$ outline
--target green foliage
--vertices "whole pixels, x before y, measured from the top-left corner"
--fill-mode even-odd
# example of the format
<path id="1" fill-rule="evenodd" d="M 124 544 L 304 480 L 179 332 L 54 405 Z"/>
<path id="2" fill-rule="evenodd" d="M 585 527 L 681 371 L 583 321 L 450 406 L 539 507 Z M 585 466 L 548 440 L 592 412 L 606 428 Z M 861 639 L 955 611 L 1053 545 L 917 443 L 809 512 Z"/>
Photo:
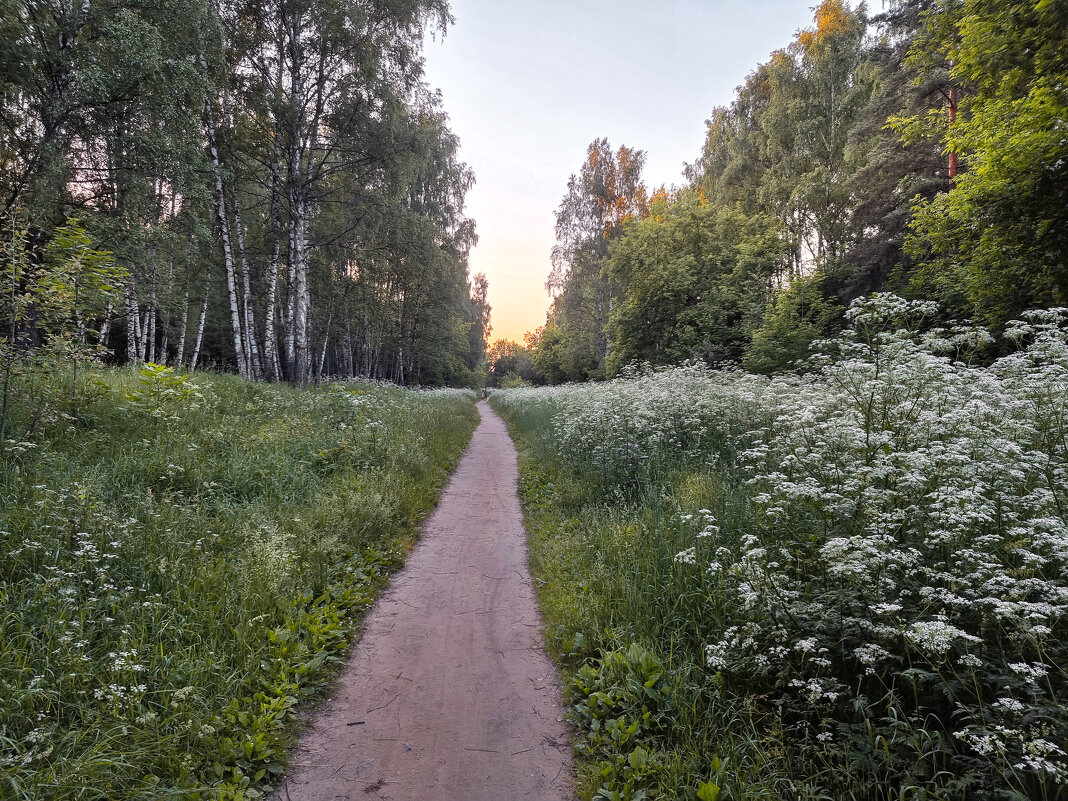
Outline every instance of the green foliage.
<path id="1" fill-rule="evenodd" d="M 745 368 L 755 372 L 769 374 L 793 368 L 809 357 L 811 344 L 834 332 L 841 325 L 844 309 L 826 296 L 824 291 L 825 277 L 818 273 L 812 276 L 797 278 L 786 288 L 775 295 L 753 335 L 751 344 L 742 362 Z"/>
<path id="2" fill-rule="evenodd" d="M 660 194 L 654 197 L 647 218 L 629 223 L 620 239 L 611 245 L 605 269 L 622 293 L 612 315 L 609 329 L 613 345 L 607 366 L 610 375 L 634 360 L 666 365 L 696 357 L 713 363 L 739 360 L 764 307 L 767 285 L 786 253 L 773 220 L 760 216 L 748 217 L 736 209 L 721 209 L 705 201 L 696 191 L 684 190 L 672 199 Z"/>
<path id="3" fill-rule="evenodd" d="M 959 154 L 963 171 L 954 187 L 935 199 L 917 202 L 909 245 L 913 258 L 924 263 L 911 284 L 916 295 L 936 297 L 956 313 L 998 327 L 1027 307 L 1063 304 L 1068 298 L 1068 153 L 1062 126 L 1068 111 L 1068 60 L 1064 31 L 1068 29 L 1068 12 L 1063 3 L 964 0 L 956 4 L 935 5 L 927 18 L 928 36 L 917 45 L 916 60 L 924 59 L 923 45 L 951 64 L 950 76 L 962 87 L 957 123 L 943 130 L 945 149 Z"/>
<path id="4" fill-rule="evenodd" d="M 153 417 L 175 419 L 182 404 L 193 399 L 204 399 L 202 395 L 189 374 L 177 373 L 175 369 L 147 361 L 140 369 L 140 386 L 125 397 L 134 407 L 144 410 Z"/>
<path id="5" fill-rule="evenodd" d="M 542 378 L 534 367 L 533 353 L 529 348 L 512 341 L 502 339 L 494 342 L 490 347 L 487 354 L 489 365 L 489 380 L 491 385 L 497 387 L 516 386 L 532 383 Z"/>
<path id="6" fill-rule="evenodd" d="M 295 707 L 318 698 L 339 663 L 356 624 L 405 554 L 478 419 L 470 397 L 460 393 L 419 393 L 367 384 L 300 391 L 208 374 L 191 381 L 156 364 L 142 371 L 91 368 L 82 375 L 83 407 L 76 423 L 62 416 L 41 421 L 32 436 L 9 445 L 0 464 L 0 674 L 0 793 L 4 799 L 248 799 L 264 796 L 282 775 Z M 130 412 L 130 395 L 148 412 L 162 407 L 168 424 Z M 17 420 L 30 413 L 21 394 L 13 399 Z"/>
<path id="7" fill-rule="evenodd" d="M 696 357 L 710 363 L 743 360 L 762 371 L 778 369 L 804 355 L 807 342 L 834 332 L 837 308 L 902 276 L 915 266 L 903 248 L 914 197 L 929 199 L 946 186 L 944 159 L 937 144 L 925 139 L 904 143 L 886 126 L 889 117 L 944 118 L 939 82 L 916 85 L 915 76 L 929 68 L 905 59 L 911 43 L 919 40 L 926 0 L 896 2 L 870 22 L 864 5 L 853 7 L 841 0 L 826 0 L 815 9 L 814 24 L 749 75 L 731 106 L 713 110 L 702 155 L 687 171 L 691 187 L 674 195 L 653 193 L 651 217 L 636 213 L 623 228 L 607 225 L 601 238 L 563 239 L 556 250 L 567 254 L 571 279 L 556 299 L 544 332 L 540 370 L 551 382 L 603 378 L 635 360 L 666 364 Z M 585 185 L 573 180 L 561 209 L 564 220 L 602 220 L 597 213 L 576 214 L 575 187 Z M 592 334 L 606 317 L 609 308 L 603 344 Z"/>
<path id="8" fill-rule="evenodd" d="M 49 340 L 78 338 L 84 342 L 87 338 L 89 323 L 100 319 L 108 307 L 118 303 L 128 274 L 125 269 L 116 265 L 112 254 L 94 248 L 88 232 L 75 220 L 57 228 L 45 251 L 45 267 L 34 278 L 29 288 L 35 309 L 37 327 Z"/>
<path id="9" fill-rule="evenodd" d="M 791 46 L 774 52 L 769 61 L 750 74 L 730 107 L 715 109 L 709 123 L 702 158 L 689 170 L 692 182 L 714 206 L 729 208 L 739 204 L 747 214 L 764 213 L 776 220 L 788 251 L 780 266 L 784 275 L 795 275 L 814 262 L 816 266 L 840 257 L 864 232 L 853 215 L 857 202 L 852 176 L 865 166 L 868 153 L 855 141 L 875 88 L 875 75 L 865 40 L 867 22 L 863 6 L 855 10 L 839 0 L 826 0 L 815 9 L 816 28 L 801 31 Z"/>
<path id="10" fill-rule="evenodd" d="M 595 761 L 601 784 L 593 798 L 608 801 L 644 798 L 644 791 L 652 784 L 660 762 L 657 752 L 657 736 L 668 732 L 675 722 L 673 716 L 674 692 L 661 684 L 666 672 L 654 654 L 634 643 L 625 649 L 608 653 L 594 663 L 583 666 L 571 680 L 568 689 L 571 705 L 568 715 L 570 721 L 579 727 L 580 735 L 575 747 L 578 753 Z"/>
<path id="11" fill-rule="evenodd" d="M 536 372 L 552 385 L 571 381 L 584 381 L 597 376 L 597 360 L 595 344 L 580 330 L 576 330 L 568 323 L 566 314 L 550 314 L 545 325 L 529 335 L 532 351 L 532 359 Z M 576 284 L 573 288 L 576 292 L 580 286 Z M 568 299 L 576 297 L 573 292 Z"/>
<path id="12" fill-rule="evenodd" d="M 687 171 L 691 187 L 673 196 L 654 192 L 650 213 L 606 214 L 615 185 L 605 141 L 595 142 L 581 176 L 574 177 L 558 214 L 558 241 L 550 287 L 560 290 L 539 340 L 538 368 L 551 383 L 605 378 L 634 360 L 665 364 L 696 357 L 708 362 L 739 360 L 761 373 L 782 369 L 804 356 L 809 342 L 836 332 L 841 309 L 853 299 L 887 289 L 938 302 L 948 320 L 972 319 L 996 330 L 1024 309 L 1068 303 L 1068 157 L 1063 122 L 1068 113 L 1068 12 L 1063 3 L 1016 0 L 898 0 L 869 21 L 866 6 L 826 0 L 815 7 L 814 24 L 749 75 L 730 106 L 712 110 L 702 155 Z"/>
<path id="13" fill-rule="evenodd" d="M 78 412 L 78 366 L 100 361 L 107 350 L 101 346 L 99 333 L 92 328 L 106 313 L 107 308 L 120 301 L 126 271 L 116 265 L 110 253 L 95 249 L 86 230 L 73 220 L 58 228 L 46 249 L 42 263 L 34 263 L 26 246 L 29 233 L 19 208 L 8 214 L 8 225 L 0 251 L 3 268 L 0 308 L 5 336 L 0 348 L 3 365 L 3 408 L 0 429 L 0 448 L 8 430 L 8 409 L 11 393 L 28 395 L 37 392 L 25 437 L 45 418 L 65 412 Z M 65 399 L 58 384 L 43 377 L 69 367 L 71 371 L 69 391 Z"/>

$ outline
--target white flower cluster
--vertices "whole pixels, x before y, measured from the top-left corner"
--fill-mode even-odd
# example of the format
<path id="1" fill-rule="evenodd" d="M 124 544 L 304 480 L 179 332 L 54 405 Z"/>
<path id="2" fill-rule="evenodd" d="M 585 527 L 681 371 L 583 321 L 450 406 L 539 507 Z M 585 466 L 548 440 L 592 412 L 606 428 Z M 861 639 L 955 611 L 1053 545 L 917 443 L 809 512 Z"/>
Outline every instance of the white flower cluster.
<path id="1" fill-rule="evenodd" d="M 946 654 L 954 644 L 963 641 L 978 644 L 982 643 L 981 639 L 947 623 L 944 619 L 935 619 L 914 622 L 905 631 L 905 637 L 914 644 L 922 651 L 934 657 L 940 657 Z"/>
<path id="2" fill-rule="evenodd" d="M 1068 340 L 1065 309 L 1031 313 L 1007 328 L 1017 350 L 983 367 L 967 363 L 975 349 L 990 343 L 989 333 L 976 328 L 924 329 L 935 307 L 885 295 L 854 304 L 851 331 L 829 343 L 810 374 L 763 377 L 690 365 L 659 371 L 644 369 L 607 383 L 498 392 L 495 404 L 548 418 L 561 460 L 618 485 L 655 478 L 660 467 L 687 461 L 742 473 L 754 515 L 743 532 L 710 521 L 693 546 L 674 557 L 679 565 L 695 562 L 707 570 L 681 571 L 697 582 L 714 575 L 726 630 L 707 632 L 706 665 L 742 677 L 775 676 L 774 687 L 803 704 L 839 705 L 842 714 L 898 683 L 928 682 L 921 690 L 929 709 L 944 709 L 943 728 L 952 717 L 971 751 L 998 762 L 997 771 L 1031 771 L 1053 778 L 1068 776 L 1060 746 L 1043 750 L 1039 743 L 1068 742 L 1068 672 Z M 1049 738 L 1008 737 L 986 725 L 992 713 L 1019 717 L 1037 709 L 1054 718 Z M 938 717 L 918 714 L 911 724 L 925 727 Z"/>

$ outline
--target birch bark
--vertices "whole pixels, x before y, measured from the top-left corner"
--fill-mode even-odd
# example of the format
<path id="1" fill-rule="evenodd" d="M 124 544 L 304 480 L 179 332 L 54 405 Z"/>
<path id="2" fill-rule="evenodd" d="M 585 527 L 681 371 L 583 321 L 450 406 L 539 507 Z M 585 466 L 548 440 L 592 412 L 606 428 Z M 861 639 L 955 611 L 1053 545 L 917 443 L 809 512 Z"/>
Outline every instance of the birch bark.
<path id="1" fill-rule="evenodd" d="M 220 228 L 225 269 L 235 355 L 239 374 L 243 378 L 249 378 L 249 371 L 243 341 L 243 334 L 235 280 L 235 266 L 231 238 L 229 218 L 227 213 L 221 164 L 217 144 L 217 133 L 210 99 L 205 98 L 206 131 L 213 170 L 216 215 Z"/>
<path id="2" fill-rule="evenodd" d="M 211 265 L 209 260 L 206 268 L 205 279 L 205 291 L 199 319 L 194 349 L 190 362 L 190 372 L 195 371 L 202 344 L 211 287 Z"/>

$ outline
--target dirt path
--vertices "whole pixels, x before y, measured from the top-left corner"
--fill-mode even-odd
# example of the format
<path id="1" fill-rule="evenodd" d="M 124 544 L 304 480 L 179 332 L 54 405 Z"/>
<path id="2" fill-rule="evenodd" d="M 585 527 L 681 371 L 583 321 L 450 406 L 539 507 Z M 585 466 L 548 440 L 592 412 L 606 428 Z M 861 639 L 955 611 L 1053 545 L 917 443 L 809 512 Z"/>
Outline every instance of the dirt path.
<path id="1" fill-rule="evenodd" d="M 335 697 L 326 703 L 302 741 L 288 780 L 277 796 L 282 801 L 333 801 L 337 799 L 384 799 L 422 801 L 494 801 L 523 798 L 551 801 L 572 798 L 569 747 L 553 667 L 541 649 L 540 624 L 527 565 L 525 535 L 516 491 L 517 457 L 503 421 L 482 401 L 482 421 L 407 564 L 366 619 L 364 638 L 355 646 Z"/>

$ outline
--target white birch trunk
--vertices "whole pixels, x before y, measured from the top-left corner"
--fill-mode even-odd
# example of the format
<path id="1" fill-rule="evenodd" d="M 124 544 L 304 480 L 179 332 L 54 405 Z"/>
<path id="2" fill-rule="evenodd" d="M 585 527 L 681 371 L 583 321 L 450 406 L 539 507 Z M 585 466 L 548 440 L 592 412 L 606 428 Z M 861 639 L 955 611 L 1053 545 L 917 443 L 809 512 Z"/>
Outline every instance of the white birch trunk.
<path id="1" fill-rule="evenodd" d="M 114 308 L 113 304 L 109 302 L 106 307 L 104 318 L 100 329 L 98 342 L 106 348 L 108 345 L 108 341 L 113 322 L 114 314 Z"/>
<path id="2" fill-rule="evenodd" d="M 321 382 L 324 368 L 327 351 L 330 339 L 330 330 L 333 318 L 333 304 L 331 304 L 328 311 L 328 315 L 326 325 L 324 332 L 324 337 L 317 368 L 316 375 L 316 383 Z"/>
<path id="3" fill-rule="evenodd" d="M 234 219 L 243 288 L 244 327 L 246 346 L 246 354 L 248 359 L 250 376 L 256 380 L 263 380 L 263 371 L 260 359 L 256 333 L 255 315 L 252 302 L 250 266 L 248 260 L 245 244 L 244 229 L 238 189 L 235 181 L 233 189 Z"/>
<path id="4" fill-rule="evenodd" d="M 277 309 L 277 291 L 281 245 L 281 207 L 280 196 L 281 186 L 277 137 L 274 138 L 274 160 L 271 167 L 270 223 L 272 242 L 272 249 L 266 279 L 266 298 L 263 365 L 270 373 L 271 379 L 276 382 L 281 380 L 281 372 L 279 366 L 277 338 L 275 324 Z"/>
<path id="5" fill-rule="evenodd" d="M 171 316 L 170 299 L 173 288 L 174 262 L 174 240 L 172 235 L 169 249 L 164 307 L 162 313 L 160 323 L 161 331 L 159 353 L 161 364 L 167 364 L 169 357 L 169 333 L 171 322 Z M 173 216 L 173 202 L 172 204 L 172 218 Z"/>
<path id="6" fill-rule="evenodd" d="M 291 259 L 294 263 L 294 309 L 293 328 L 294 350 L 294 372 L 293 381 L 299 386 L 305 386 L 310 381 L 312 368 L 309 323 L 310 301 L 307 266 L 307 202 L 301 197 L 297 205 L 294 226 L 296 230 L 295 243 L 295 253 L 291 254 Z"/>
<path id="7" fill-rule="evenodd" d="M 150 248 L 149 255 L 151 268 L 149 290 L 148 308 L 146 314 L 146 328 L 144 336 L 145 344 L 145 355 L 148 362 L 156 363 L 156 350 L 155 343 L 157 308 L 157 249 L 155 245 Z"/>
<path id="8" fill-rule="evenodd" d="M 200 313 L 195 344 L 190 363 L 190 373 L 195 371 L 202 343 L 210 294 L 211 284 L 211 266 L 209 261 L 206 269 L 204 298 Z"/>
<path id="9" fill-rule="evenodd" d="M 185 282 L 183 295 L 182 312 L 182 318 L 175 364 L 180 368 L 183 364 L 188 324 L 188 315 L 190 295 L 189 264 L 191 249 L 191 234 L 187 234 L 185 260 Z"/>
<path id="10" fill-rule="evenodd" d="M 222 242 L 225 269 L 235 355 L 239 374 L 243 378 L 249 378 L 248 364 L 243 344 L 243 332 L 236 288 L 234 259 L 230 233 L 230 225 L 225 202 L 225 193 L 216 138 L 216 132 L 210 99 L 205 99 L 205 107 L 207 136 L 213 171 L 215 195 L 215 206 Z"/>
<path id="11" fill-rule="evenodd" d="M 127 323 L 127 358 L 128 362 L 135 365 L 139 363 L 138 339 L 139 329 L 139 311 L 137 305 L 136 290 L 132 278 L 127 282 L 125 299 Z"/>

